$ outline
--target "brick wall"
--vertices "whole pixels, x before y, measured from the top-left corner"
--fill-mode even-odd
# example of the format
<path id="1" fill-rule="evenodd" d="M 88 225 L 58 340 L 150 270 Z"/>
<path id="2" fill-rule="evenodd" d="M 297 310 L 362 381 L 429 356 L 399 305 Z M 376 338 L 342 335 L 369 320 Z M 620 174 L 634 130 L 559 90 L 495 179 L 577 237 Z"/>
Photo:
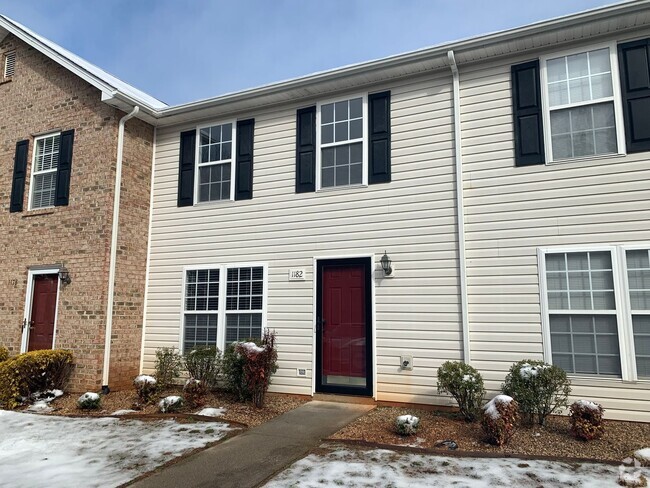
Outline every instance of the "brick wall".
<path id="1" fill-rule="evenodd" d="M 0 230 L 0 267 L 3 271 L 0 286 L 0 344 L 6 345 L 12 354 L 19 354 L 29 267 L 62 264 L 69 268 L 72 284 L 60 286 L 55 347 L 72 349 L 77 365 L 71 386 L 73 391 L 96 390 L 100 387 L 104 348 L 105 320 L 118 121 L 122 113 L 100 101 L 99 91 L 13 36 L 9 36 L 0 43 L 0 54 L 15 49 L 17 54 L 15 74 L 11 81 L 0 84 Z M 137 370 L 139 361 L 141 315 L 147 240 L 152 129 L 142 122 L 133 120 L 128 123 L 123 207 L 130 208 L 122 213 L 121 224 L 127 228 L 120 239 L 117 288 L 120 297 L 115 308 L 119 316 L 113 337 L 118 349 L 115 358 L 121 366 L 116 370 L 131 373 Z M 74 128 L 75 134 L 69 206 L 27 211 L 34 134 Z M 29 138 L 28 172 L 23 212 L 9 213 L 15 143 Z"/>

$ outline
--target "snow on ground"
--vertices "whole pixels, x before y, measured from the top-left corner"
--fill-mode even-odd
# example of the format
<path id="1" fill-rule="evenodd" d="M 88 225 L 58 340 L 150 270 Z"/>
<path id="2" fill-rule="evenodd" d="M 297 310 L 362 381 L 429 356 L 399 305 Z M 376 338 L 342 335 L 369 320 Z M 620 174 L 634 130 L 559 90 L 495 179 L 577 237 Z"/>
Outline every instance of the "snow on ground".
<path id="1" fill-rule="evenodd" d="M 599 464 L 584 464 L 523 460 L 508 458 L 469 458 L 399 453 L 388 450 L 359 451 L 342 448 L 337 448 L 326 454 L 320 455 L 313 454 L 297 462 L 265 485 L 266 488 L 301 487 L 299 488 L 336 486 L 353 487 L 420 488 L 453 486 L 457 488 L 467 487 L 474 488 L 502 486 L 531 487 L 543 486 L 547 488 L 568 486 L 589 488 L 616 487 L 620 469 L 616 466 Z M 633 474 L 634 468 L 629 467 L 629 473 Z"/>
<path id="2" fill-rule="evenodd" d="M 226 411 L 226 409 L 222 407 L 218 408 L 207 407 L 195 413 L 198 415 L 213 417 L 219 417 L 223 415 Z"/>
<path id="3" fill-rule="evenodd" d="M 61 487 L 81 486 L 85 488 L 118 486 L 192 449 L 199 448 L 224 437 L 231 428 L 225 423 L 207 422 L 179 424 L 171 420 L 144 421 L 113 418 L 70 418 L 38 415 L 0 410 L 0 486 L 16 488 Z"/>

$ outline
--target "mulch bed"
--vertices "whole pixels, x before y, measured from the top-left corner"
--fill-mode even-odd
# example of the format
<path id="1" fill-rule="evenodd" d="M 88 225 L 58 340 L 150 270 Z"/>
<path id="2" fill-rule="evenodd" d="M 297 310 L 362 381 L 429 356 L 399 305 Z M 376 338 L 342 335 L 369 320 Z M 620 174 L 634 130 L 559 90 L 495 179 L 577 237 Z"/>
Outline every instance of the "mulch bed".
<path id="1" fill-rule="evenodd" d="M 180 387 L 166 390 L 156 395 L 154 401 L 140 410 L 120 417 L 125 418 L 140 418 L 144 420 L 166 418 L 205 420 L 216 420 L 226 422 L 230 422 L 249 427 L 253 427 L 264 423 L 305 403 L 309 399 L 294 396 L 268 393 L 263 408 L 259 409 L 249 403 L 239 403 L 232 394 L 220 391 L 212 392 L 207 395 L 204 407 L 184 407 L 174 414 L 160 414 L 157 405 L 159 400 L 170 395 L 183 395 Z M 54 410 L 49 415 L 96 417 L 110 416 L 114 411 L 132 409 L 139 399 L 134 390 L 125 390 L 102 395 L 101 408 L 97 410 L 82 410 L 77 407 L 77 401 L 79 394 L 65 394 L 53 401 L 50 405 Z M 208 418 L 196 415 L 191 415 L 206 407 L 225 408 L 225 414 L 219 417 Z"/>
<path id="2" fill-rule="evenodd" d="M 650 446 L 650 424 L 605 420 L 605 434 L 602 439 L 586 442 L 575 439 L 570 433 L 568 417 L 554 416 L 549 418 L 545 427 L 535 426 L 531 427 L 519 426 L 508 445 L 501 447 L 493 446 L 484 442 L 480 423 L 467 423 L 452 413 L 392 407 L 378 407 L 334 434 L 328 440 L 353 440 L 376 444 L 422 448 L 445 454 L 475 452 L 512 456 L 516 455 L 603 461 L 621 461 L 636 450 Z M 394 430 L 394 423 L 397 416 L 406 414 L 414 415 L 420 418 L 420 425 L 416 435 L 408 437 L 399 436 Z M 434 444 L 445 440 L 454 440 L 458 445 L 458 449 L 454 452 L 445 447 L 437 448 Z"/>

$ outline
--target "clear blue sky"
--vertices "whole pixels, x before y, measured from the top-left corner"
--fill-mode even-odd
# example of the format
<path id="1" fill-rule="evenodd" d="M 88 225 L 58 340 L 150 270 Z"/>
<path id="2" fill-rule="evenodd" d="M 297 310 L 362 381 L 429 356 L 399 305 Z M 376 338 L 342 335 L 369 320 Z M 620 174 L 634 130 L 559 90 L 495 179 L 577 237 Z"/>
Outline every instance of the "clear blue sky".
<path id="1" fill-rule="evenodd" d="M 67 0 L 0 0 L 0 13 L 8 16 L 135 86 L 170 104 L 192 101 L 353 63 L 365 61 L 445 42 L 508 28 L 613 3 L 614 0 L 275 0 Z"/>

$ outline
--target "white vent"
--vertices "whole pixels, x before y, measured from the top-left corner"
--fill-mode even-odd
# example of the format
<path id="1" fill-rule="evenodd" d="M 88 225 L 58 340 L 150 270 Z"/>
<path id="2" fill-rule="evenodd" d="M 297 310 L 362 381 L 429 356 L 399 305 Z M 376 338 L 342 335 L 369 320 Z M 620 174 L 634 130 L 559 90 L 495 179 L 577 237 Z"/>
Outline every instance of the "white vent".
<path id="1" fill-rule="evenodd" d="M 4 78 L 10 78 L 14 75 L 15 69 L 16 52 L 14 51 L 6 54 L 4 60 Z"/>

